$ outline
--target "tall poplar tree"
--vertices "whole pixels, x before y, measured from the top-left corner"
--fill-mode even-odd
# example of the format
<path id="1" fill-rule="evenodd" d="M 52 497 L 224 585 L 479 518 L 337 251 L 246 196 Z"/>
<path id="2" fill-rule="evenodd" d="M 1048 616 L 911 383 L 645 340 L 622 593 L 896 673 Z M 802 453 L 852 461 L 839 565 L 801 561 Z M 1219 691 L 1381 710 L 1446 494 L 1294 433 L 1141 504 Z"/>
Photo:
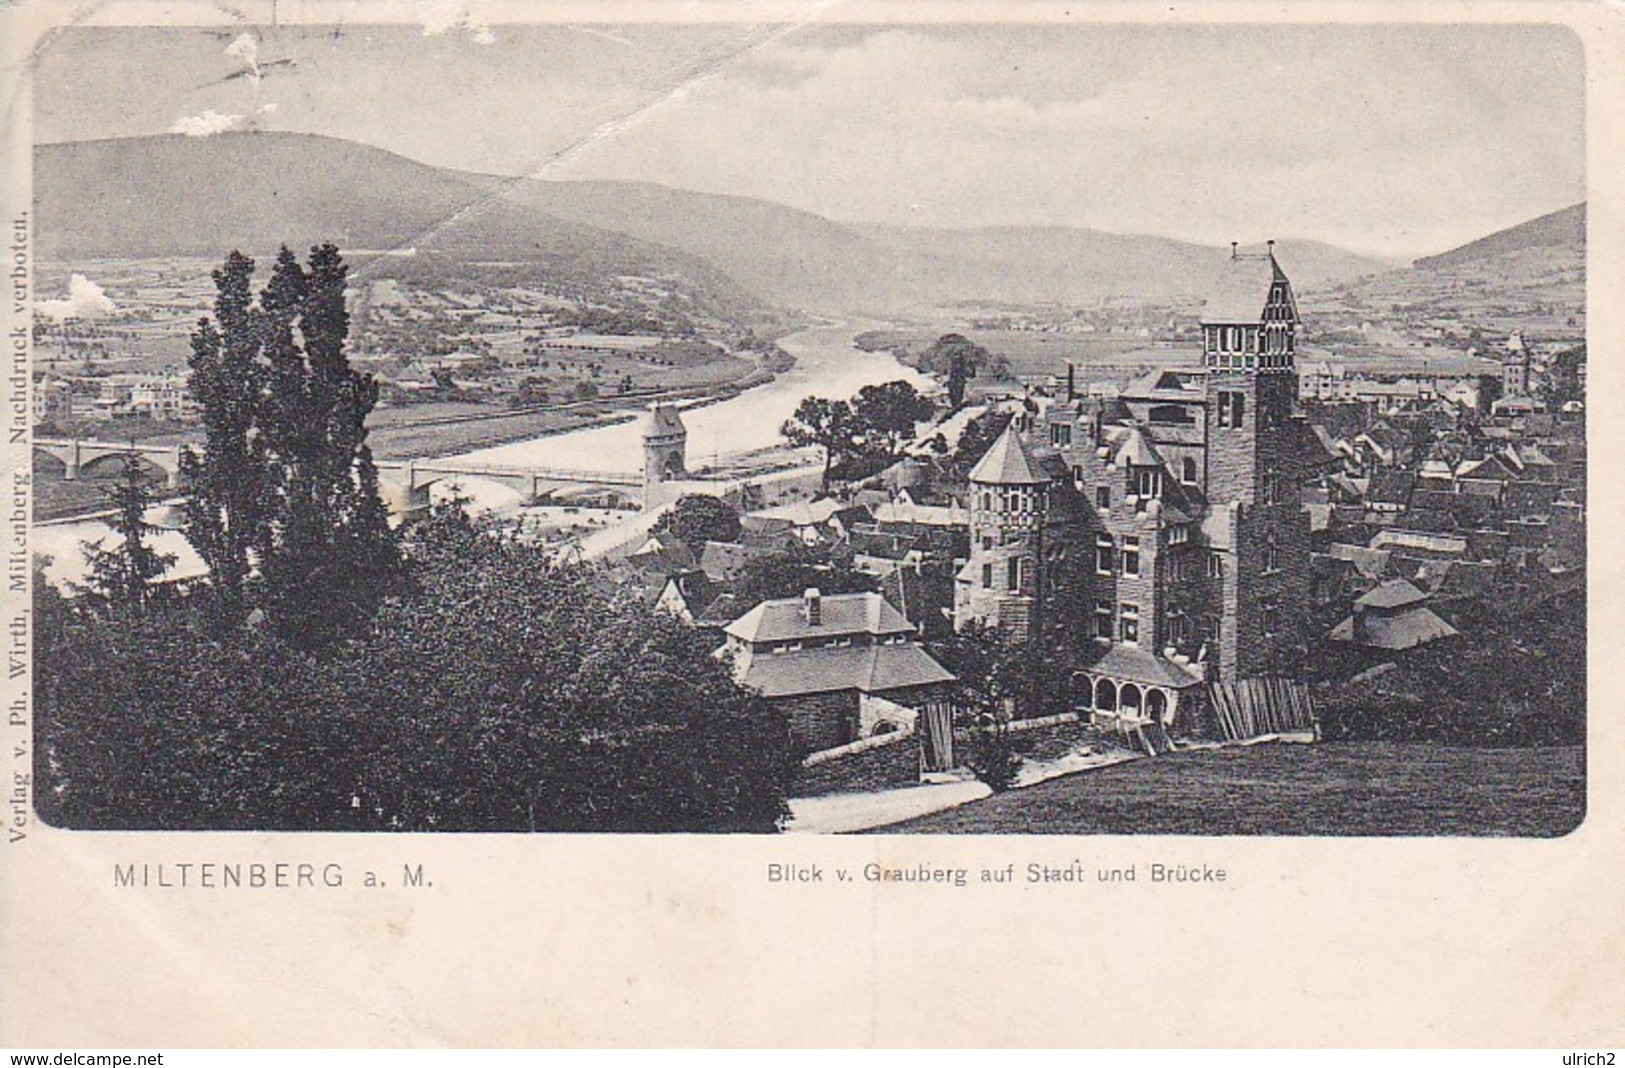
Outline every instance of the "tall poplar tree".
<path id="1" fill-rule="evenodd" d="M 260 424 L 274 484 L 270 520 L 272 537 L 262 566 L 269 616 L 286 638 L 308 648 L 322 648 L 364 626 L 399 574 L 399 550 L 378 490 L 376 467 L 367 440 L 366 419 L 378 401 L 377 381 L 351 368 L 345 349 L 350 324 L 344 296 L 348 269 L 331 243 L 312 249 L 308 269 L 284 246 L 260 301 L 267 372 Z"/>
<path id="2" fill-rule="evenodd" d="M 251 606 L 264 607 L 270 624 L 288 641 L 308 649 L 323 649 L 361 629 L 400 574 L 399 547 L 378 492 L 377 470 L 366 440 L 366 420 L 378 400 L 377 382 L 351 368 L 345 351 L 350 320 L 344 301 L 347 268 L 334 244 L 313 248 L 307 269 L 286 246 L 280 250 L 270 278 L 255 305 L 250 291 L 254 261 L 234 252 L 214 275 L 217 291 L 214 322 L 203 320 L 193 338 L 191 388 L 203 411 L 205 442 L 202 454 L 184 453 L 183 472 L 192 486 L 186 534 L 212 572 L 211 616 L 219 631 L 236 629 Z"/>
<path id="3" fill-rule="evenodd" d="M 252 570 L 253 554 L 264 550 L 267 479 L 262 443 L 255 431 L 263 385 L 259 323 L 251 291 L 254 260 L 234 251 L 213 275 L 216 291 L 213 321 L 203 318 L 192 338 L 190 389 L 200 408 L 205 440 L 200 454 L 187 447 L 180 455 L 181 473 L 191 489 L 185 506 L 184 534 L 209 569 L 207 615 L 215 632 L 234 630 L 246 614 L 246 586 Z"/>

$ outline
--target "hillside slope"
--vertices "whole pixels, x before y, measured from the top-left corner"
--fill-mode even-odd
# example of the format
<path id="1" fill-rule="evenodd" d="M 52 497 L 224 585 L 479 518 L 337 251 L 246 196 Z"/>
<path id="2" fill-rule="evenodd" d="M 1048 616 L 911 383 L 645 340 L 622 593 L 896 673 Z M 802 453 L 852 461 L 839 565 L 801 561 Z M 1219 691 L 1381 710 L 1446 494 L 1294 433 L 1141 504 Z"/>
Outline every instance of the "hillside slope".
<path id="1" fill-rule="evenodd" d="M 63 263 L 90 258 L 129 259 L 179 255 L 216 257 L 233 248 L 264 256 L 285 243 L 298 250 L 327 239 L 355 252 L 410 248 L 451 262 L 508 261 L 537 265 L 560 277 L 594 279 L 620 275 L 668 277 L 709 296 L 716 303 L 737 308 L 753 302 L 710 263 L 689 253 L 553 216 L 500 194 L 503 183 L 426 166 L 376 148 L 329 138 L 287 133 L 233 133 L 204 138 L 163 136 L 37 146 L 35 156 L 36 233 L 41 259 Z"/>
<path id="2" fill-rule="evenodd" d="M 1416 260 L 1413 266 L 1423 269 L 1455 267 L 1496 256 L 1534 249 L 1555 248 L 1584 250 L 1586 223 L 1586 205 L 1581 203 L 1494 233 L 1441 254 Z"/>

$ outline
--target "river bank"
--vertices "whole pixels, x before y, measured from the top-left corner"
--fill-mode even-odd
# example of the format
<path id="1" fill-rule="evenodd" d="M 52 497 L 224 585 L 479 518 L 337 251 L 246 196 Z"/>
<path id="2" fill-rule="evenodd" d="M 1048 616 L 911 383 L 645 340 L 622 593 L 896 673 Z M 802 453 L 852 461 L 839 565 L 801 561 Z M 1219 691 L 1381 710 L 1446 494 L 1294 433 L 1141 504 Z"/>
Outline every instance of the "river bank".
<path id="1" fill-rule="evenodd" d="M 748 372 L 727 382 L 613 396 L 564 404 L 515 409 L 465 403 L 441 402 L 376 410 L 369 426 L 369 445 L 378 460 L 435 459 L 633 421 L 654 401 L 677 403 L 688 409 L 727 401 L 771 383 L 795 366 L 795 358 L 782 350 L 756 363 Z M 36 469 L 33 514 L 35 522 L 93 518 L 109 505 L 98 478 L 67 481 L 48 465 Z M 181 430 L 165 426 L 160 433 L 142 435 L 136 427 L 121 440 L 160 445 L 200 445 L 202 433 L 194 427 Z"/>

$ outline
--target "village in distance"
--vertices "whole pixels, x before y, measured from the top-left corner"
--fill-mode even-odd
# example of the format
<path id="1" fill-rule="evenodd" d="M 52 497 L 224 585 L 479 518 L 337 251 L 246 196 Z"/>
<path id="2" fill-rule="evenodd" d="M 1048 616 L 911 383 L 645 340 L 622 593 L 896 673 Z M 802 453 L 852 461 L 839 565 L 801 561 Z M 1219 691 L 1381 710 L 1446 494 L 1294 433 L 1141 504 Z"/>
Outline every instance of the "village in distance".
<path id="1" fill-rule="evenodd" d="M 906 234 L 866 235 L 877 258 L 892 248 L 923 282 L 858 295 L 700 245 L 662 246 L 588 194 L 536 204 L 389 158 L 426 213 L 459 220 L 439 230 L 409 220 L 297 217 L 282 234 L 233 229 L 235 187 L 167 230 L 69 227 L 77 205 L 204 150 L 186 137 L 42 146 L 33 383 L 36 810 L 69 828 L 1557 836 L 1584 819 L 1586 707 L 1584 205 L 1413 262 L 1389 263 L 1261 236 L 1227 247 L 1185 245 L 1170 278 L 1127 255 L 1119 276 L 1068 302 L 970 286 L 997 273 L 995 249 L 896 248 Z M 232 133 L 203 141 L 213 153 L 363 153 L 329 139 Z M 1038 274 L 1089 252 L 1063 244 Z"/>

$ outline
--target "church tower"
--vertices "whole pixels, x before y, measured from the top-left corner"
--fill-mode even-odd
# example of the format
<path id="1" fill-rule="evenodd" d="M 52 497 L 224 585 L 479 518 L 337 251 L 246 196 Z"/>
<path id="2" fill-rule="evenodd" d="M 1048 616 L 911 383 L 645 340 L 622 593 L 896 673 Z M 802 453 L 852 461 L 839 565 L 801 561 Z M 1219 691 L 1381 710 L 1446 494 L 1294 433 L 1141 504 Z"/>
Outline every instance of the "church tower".
<path id="1" fill-rule="evenodd" d="M 1204 307 L 1201 320 L 1206 391 L 1207 458 L 1204 488 L 1211 512 L 1204 526 L 1212 552 L 1207 569 L 1218 595 L 1216 639 L 1220 677 L 1226 680 L 1270 673 L 1297 637 L 1309 562 L 1308 530 L 1300 499 L 1301 475 L 1298 458 L 1301 436 L 1292 414 L 1297 397 L 1295 346 L 1300 321 L 1291 285 L 1274 257 L 1272 241 L 1265 253 L 1240 253 L 1234 245 L 1220 286 Z"/>
<path id="2" fill-rule="evenodd" d="M 970 559 L 955 579 L 955 627 L 960 630 L 973 620 L 1004 631 L 1014 641 L 1025 641 L 1036 629 L 1034 613 L 1040 597 L 1042 541 L 1047 516 L 1049 484 L 1013 422 L 970 472 Z"/>
<path id="3" fill-rule="evenodd" d="M 686 475 L 686 450 L 687 432 L 678 410 L 670 404 L 655 402 L 650 409 L 650 415 L 644 426 L 642 438 L 644 457 L 644 508 L 648 509 L 663 503 L 670 493 L 667 483 L 684 479 Z"/>

